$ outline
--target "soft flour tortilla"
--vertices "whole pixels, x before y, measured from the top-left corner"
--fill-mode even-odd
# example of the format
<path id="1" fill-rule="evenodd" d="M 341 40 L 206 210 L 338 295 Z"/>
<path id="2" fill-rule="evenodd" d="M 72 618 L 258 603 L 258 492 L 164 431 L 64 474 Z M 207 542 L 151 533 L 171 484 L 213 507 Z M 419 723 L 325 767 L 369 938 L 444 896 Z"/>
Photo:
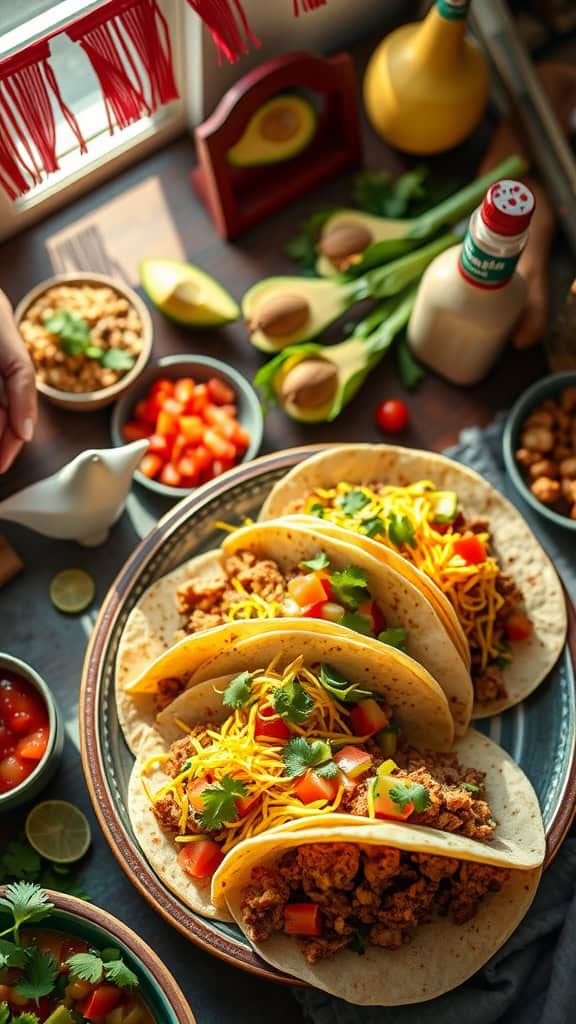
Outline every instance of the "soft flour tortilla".
<path id="1" fill-rule="evenodd" d="M 465 515 L 486 517 L 489 521 L 494 551 L 504 571 L 511 574 L 523 595 L 527 613 L 533 624 L 533 632 L 530 638 L 512 645 L 512 660 L 503 675 L 508 697 L 485 704 L 474 703 L 473 718 L 488 717 L 522 701 L 539 685 L 552 669 L 565 643 L 567 624 L 566 606 L 560 581 L 550 560 L 517 510 L 485 480 L 469 469 L 439 454 L 394 446 L 344 445 L 313 456 L 296 466 L 273 488 L 262 509 L 261 519 L 277 518 L 296 508 L 303 499 L 318 487 L 331 488 L 341 481 L 362 485 L 377 481 L 403 486 L 428 478 L 440 489 L 457 491 Z"/>
<path id="2" fill-rule="evenodd" d="M 488 894 L 483 898 L 477 916 L 460 927 L 445 917 L 416 928 L 411 942 L 394 951 L 368 946 L 363 956 L 348 950 L 341 951 L 331 958 L 312 965 L 307 963 L 294 938 L 278 933 L 265 942 L 252 945 L 263 959 L 278 969 L 353 1004 L 390 1006 L 422 1002 L 436 997 L 457 987 L 484 965 L 512 934 L 530 907 L 539 883 L 541 867 L 528 870 L 513 870 L 510 879 L 499 893 Z M 213 895 L 220 902 L 225 898 L 228 909 L 244 932 L 241 904 L 242 891 L 249 884 L 252 867 L 273 866 L 290 847 L 319 842 L 360 842 L 364 845 L 381 845 L 481 862 L 493 862 L 485 853 L 484 844 L 476 844 L 472 851 L 465 840 L 413 826 L 384 822 L 363 827 L 329 824 L 326 818 L 324 829 L 286 829 L 246 841 L 231 852 L 215 874 L 213 881 Z"/>
<path id="3" fill-rule="evenodd" d="M 190 689 L 207 680 L 226 675 L 231 677 L 245 670 L 254 671 L 264 669 L 280 654 L 279 666 L 286 666 L 301 654 L 308 665 L 323 663 L 329 664 L 356 685 L 382 694 L 393 711 L 399 727 L 414 745 L 437 750 L 450 750 L 454 737 L 454 724 L 445 695 L 439 685 L 425 669 L 408 656 L 387 645 L 354 634 L 332 624 L 306 619 L 285 619 L 264 621 L 249 620 L 219 627 L 210 634 L 200 634 L 186 638 L 159 658 L 136 683 L 146 692 L 155 680 L 168 677 L 183 680 Z M 183 693 L 156 717 L 160 729 L 176 715 L 187 695 Z M 213 637 L 213 658 L 205 659 L 205 638 Z"/>
<path id="4" fill-rule="evenodd" d="M 433 605 L 414 584 L 401 573 L 350 541 L 351 535 L 341 530 L 343 537 L 319 536 L 310 525 L 271 522 L 242 528 L 230 535 L 219 549 L 200 555 L 153 584 L 131 612 L 120 641 L 116 663 L 115 685 L 119 719 L 130 748 L 136 752 L 146 730 L 155 720 L 155 684 L 147 695 L 137 681 L 149 665 L 173 645 L 175 635 L 181 624 L 176 601 L 176 589 L 191 577 L 209 582 L 222 578 L 224 560 L 236 552 L 247 550 L 263 559 L 272 558 L 286 574 L 323 549 L 334 569 L 342 569 L 352 564 L 367 572 L 369 589 L 381 608 L 390 626 L 404 626 L 407 630 L 407 652 L 437 679 L 445 692 L 459 733 L 463 733 L 469 724 L 473 700 L 473 690 L 469 672 Z M 207 640 L 205 650 L 214 653 L 220 640 L 215 633 L 214 640 Z M 253 620 L 253 630 L 259 633 L 266 627 L 267 620 Z M 167 669 L 159 679 L 176 674 Z M 235 639 L 237 635 L 228 633 L 227 638 Z"/>

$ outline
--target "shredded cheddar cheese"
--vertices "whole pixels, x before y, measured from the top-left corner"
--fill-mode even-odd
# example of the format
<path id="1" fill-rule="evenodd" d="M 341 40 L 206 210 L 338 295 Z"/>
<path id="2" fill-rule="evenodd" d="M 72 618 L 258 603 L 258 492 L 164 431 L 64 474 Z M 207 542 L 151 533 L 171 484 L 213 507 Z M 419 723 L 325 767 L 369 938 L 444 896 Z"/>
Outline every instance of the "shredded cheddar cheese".
<path id="1" fill-rule="evenodd" d="M 314 515 L 314 508 L 321 504 L 323 519 L 359 533 L 367 533 L 366 523 L 377 518 L 386 523 L 391 514 L 408 519 L 413 531 L 413 545 L 402 543 L 398 549 L 386 533 L 369 533 L 373 538 L 401 554 L 434 581 L 454 607 L 470 646 L 483 670 L 494 659 L 503 657 L 503 635 L 495 627 L 496 617 L 505 600 L 495 587 L 501 568 L 496 558 L 488 553 L 485 561 L 469 565 L 455 552 L 454 545 L 464 534 L 456 531 L 442 532 L 433 521 L 437 488 L 429 481 L 423 480 L 404 487 L 385 485 L 378 489 L 342 483 L 331 489 L 317 488 L 306 500 L 303 511 Z M 339 504 L 350 491 L 362 493 L 366 501 L 360 509 L 347 514 Z M 476 535 L 486 548 L 490 542 L 490 534 L 486 532 Z"/>

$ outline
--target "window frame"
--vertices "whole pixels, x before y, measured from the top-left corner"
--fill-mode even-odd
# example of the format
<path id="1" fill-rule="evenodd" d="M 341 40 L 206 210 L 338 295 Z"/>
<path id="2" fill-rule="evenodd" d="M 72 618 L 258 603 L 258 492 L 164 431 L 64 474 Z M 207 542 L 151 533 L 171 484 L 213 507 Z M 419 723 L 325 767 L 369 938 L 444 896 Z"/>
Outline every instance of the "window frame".
<path id="1" fill-rule="evenodd" d="M 0 241 L 7 239 L 112 177 L 193 127 L 202 119 L 203 101 L 202 81 L 202 23 L 187 4 L 166 0 L 159 0 L 168 24 L 172 45 L 175 76 L 181 99 L 159 109 L 155 115 L 143 118 L 121 131 L 117 129 L 113 136 L 101 131 L 92 141 L 92 153 L 82 155 L 78 152 L 62 156 L 62 169 L 46 177 L 42 184 L 14 202 L 0 189 Z M 60 0 L 52 9 L 34 17 L 23 25 L 4 34 L 0 39 L 4 56 L 37 39 L 44 33 L 65 24 L 76 14 L 96 8 L 99 1 L 88 3 L 82 0 Z"/>

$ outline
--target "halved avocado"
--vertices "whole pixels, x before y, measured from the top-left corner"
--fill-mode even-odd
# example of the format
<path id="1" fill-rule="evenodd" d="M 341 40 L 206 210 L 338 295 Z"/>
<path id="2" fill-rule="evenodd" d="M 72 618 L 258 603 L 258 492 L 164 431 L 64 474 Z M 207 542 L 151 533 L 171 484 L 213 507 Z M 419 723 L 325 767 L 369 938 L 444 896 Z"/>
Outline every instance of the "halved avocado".
<path id="1" fill-rule="evenodd" d="M 288 346 L 315 337 L 329 324 L 338 318 L 348 306 L 346 290 L 341 284 L 333 281 L 292 277 L 269 277 L 248 289 L 242 301 L 242 311 L 250 332 L 251 343 L 257 348 L 265 352 L 278 352 Z M 300 299 L 302 313 L 299 324 L 286 333 L 275 327 L 273 332 L 262 329 L 261 322 L 263 316 L 277 303 L 281 303 L 291 298 L 293 310 Z"/>
<path id="2" fill-rule="evenodd" d="M 240 310 L 236 302 L 218 282 L 204 271 L 186 262 L 172 259 L 146 259 L 140 263 L 140 278 L 142 286 L 149 298 L 166 316 L 178 322 L 192 326 L 216 326 L 236 320 L 239 316 Z"/>
<path id="3" fill-rule="evenodd" d="M 315 134 L 317 121 L 316 111 L 311 103 L 295 95 L 279 95 L 266 102 L 252 115 L 240 139 L 227 153 L 228 163 L 238 167 L 251 167 L 285 161 L 299 154 L 309 143 Z"/>
<path id="4" fill-rule="evenodd" d="M 400 241 L 406 239 L 414 224 L 413 220 L 390 219 L 368 214 L 354 209 L 342 209 L 329 216 L 324 223 L 316 246 L 319 256 L 315 269 L 322 276 L 330 276 L 345 270 L 359 260 L 367 247 L 381 241 Z"/>

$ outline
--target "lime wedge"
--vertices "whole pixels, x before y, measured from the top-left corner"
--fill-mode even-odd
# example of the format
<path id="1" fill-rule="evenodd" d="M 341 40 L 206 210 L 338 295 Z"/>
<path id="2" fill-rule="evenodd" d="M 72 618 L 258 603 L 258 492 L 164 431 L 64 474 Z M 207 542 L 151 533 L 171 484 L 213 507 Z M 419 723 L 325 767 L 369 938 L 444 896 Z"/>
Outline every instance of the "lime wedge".
<path id="1" fill-rule="evenodd" d="M 95 584 L 93 579 L 86 571 L 79 569 L 67 569 L 59 572 L 51 580 L 49 592 L 51 601 L 59 611 L 69 614 L 77 614 L 85 610 L 91 603 L 95 594 Z"/>
<path id="2" fill-rule="evenodd" d="M 74 805 L 66 801 L 50 800 L 38 804 L 29 812 L 25 824 L 25 833 L 30 844 L 40 855 L 55 863 L 63 864 L 75 862 L 85 854 L 91 844 L 91 831 L 89 823 L 83 812 Z"/>

